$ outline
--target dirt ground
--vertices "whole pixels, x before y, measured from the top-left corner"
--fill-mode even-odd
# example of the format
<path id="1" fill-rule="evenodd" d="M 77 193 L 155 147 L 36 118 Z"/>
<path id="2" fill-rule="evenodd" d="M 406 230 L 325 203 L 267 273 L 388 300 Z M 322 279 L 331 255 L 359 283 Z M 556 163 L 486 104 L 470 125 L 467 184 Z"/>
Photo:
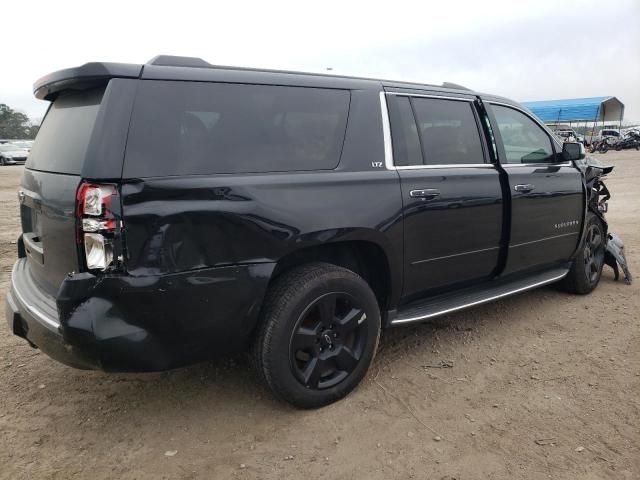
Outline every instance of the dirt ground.
<path id="1" fill-rule="evenodd" d="M 572 296 L 545 288 L 455 314 L 430 323 L 385 332 L 374 365 L 362 385 L 345 400 L 317 411 L 298 411 L 274 400 L 256 381 L 244 359 L 210 363 L 159 374 L 119 375 L 75 370 L 56 363 L 10 333 L 4 320 L 0 324 L 0 479 L 136 478 L 329 479 L 639 479 L 640 471 L 640 153 L 628 151 L 597 156 L 617 166 L 607 183 L 613 195 L 608 216 L 611 228 L 625 240 L 631 267 L 639 279 L 631 286 L 613 280 L 612 270 L 606 269 L 599 287 L 590 296 Z M 16 190 L 23 167 L 4 167 L 0 169 L 0 300 L 3 304 L 15 253 L 19 226 Z"/>

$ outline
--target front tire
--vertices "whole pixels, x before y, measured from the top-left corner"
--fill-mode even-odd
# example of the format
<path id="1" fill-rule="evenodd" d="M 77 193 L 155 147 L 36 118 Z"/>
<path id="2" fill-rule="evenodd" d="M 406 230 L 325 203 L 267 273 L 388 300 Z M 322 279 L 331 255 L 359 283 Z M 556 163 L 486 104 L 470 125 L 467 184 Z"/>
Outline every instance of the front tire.
<path id="1" fill-rule="evenodd" d="M 606 233 L 602 222 L 598 216 L 590 211 L 587 216 L 587 229 L 586 234 L 579 251 L 569 272 L 560 283 L 561 288 L 571 293 L 580 294 L 587 294 L 594 290 L 599 283 L 604 263 L 606 242 Z"/>
<path id="2" fill-rule="evenodd" d="M 277 397 L 299 408 L 317 408 L 339 400 L 352 391 L 364 377 L 374 357 L 379 338 L 381 322 L 377 299 L 368 284 L 354 272 L 334 265 L 322 263 L 312 263 L 291 270 L 281 275 L 269 290 L 263 308 L 259 330 L 253 347 L 253 361 L 258 372 Z"/>

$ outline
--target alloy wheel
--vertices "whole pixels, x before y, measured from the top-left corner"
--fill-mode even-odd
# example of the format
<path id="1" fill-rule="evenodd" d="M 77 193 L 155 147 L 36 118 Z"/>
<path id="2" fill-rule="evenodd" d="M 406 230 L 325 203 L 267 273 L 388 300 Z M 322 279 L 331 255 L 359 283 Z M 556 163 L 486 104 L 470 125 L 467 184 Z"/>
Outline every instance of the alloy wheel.
<path id="1" fill-rule="evenodd" d="M 588 281 L 592 284 L 597 281 L 600 274 L 604 259 L 604 241 L 603 234 L 598 225 L 591 224 L 588 229 L 585 243 L 584 254 L 585 271 Z"/>
<path id="2" fill-rule="evenodd" d="M 367 333 L 366 313 L 358 304 L 357 300 L 349 294 L 336 292 L 323 295 L 312 302 L 304 311 L 296 323 L 290 343 L 290 357 L 292 370 L 297 380 L 307 388 L 315 390 L 321 390 L 333 387 L 341 382 L 356 368 L 364 351 Z"/>

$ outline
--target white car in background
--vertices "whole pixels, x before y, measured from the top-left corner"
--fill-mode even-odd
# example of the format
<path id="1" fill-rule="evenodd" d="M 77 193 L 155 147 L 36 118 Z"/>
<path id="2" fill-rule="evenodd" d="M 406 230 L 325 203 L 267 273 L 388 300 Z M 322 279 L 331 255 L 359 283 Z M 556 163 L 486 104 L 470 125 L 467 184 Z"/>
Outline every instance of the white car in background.
<path id="1" fill-rule="evenodd" d="M 553 132 L 561 141 L 566 142 L 575 142 L 584 143 L 584 136 L 578 134 L 572 129 L 558 129 Z"/>
<path id="2" fill-rule="evenodd" d="M 9 165 L 24 164 L 29 154 L 29 151 L 22 147 L 11 143 L 0 144 L 0 165 L 3 166 Z"/>

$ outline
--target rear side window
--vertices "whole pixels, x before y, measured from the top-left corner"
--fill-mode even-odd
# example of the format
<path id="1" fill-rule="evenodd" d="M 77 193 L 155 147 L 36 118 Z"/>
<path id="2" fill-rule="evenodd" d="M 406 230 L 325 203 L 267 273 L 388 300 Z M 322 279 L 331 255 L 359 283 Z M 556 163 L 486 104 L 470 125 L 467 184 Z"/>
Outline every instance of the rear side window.
<path id="1" fill-rule="evenodd" d="M 63 93 L 54 101 L 44 119 L 26 163 L 27 168 L 38 170 L 68 174 L 80 174 L 105 88 L 86 91 Z"/>
<path id="2" fill-rule="evenodd" d="M 236 84 L 161 81 L 142 81 L 136 98 L 127 147 L 124 171 L 125 178 L 138 177 L 225 173 L 247 173 L 331 169 L 338 165 L 345 133 L 350 97 L 349 91 L 311 88 Z"/>
<path id="3" fill-rule="evenodd" d="M 422 145 L 425 164 L 430 165 L 475 164 L 484 163 L 484 157 L 477 124 L 473 110 L 472 103 L 467 101 L 445 100 L 416 97 L 412 99 Z"/>
<path id="4" fill-rule="evenodd" d="M 418 97 L 393 96 L 389 104 L 395 166 L 470 164 L 485 163 L 484 155 L 472 102 Z"/>
<path id="5" fill-rule="evenodd" d="M 390 102 L 389 107 L 389 112 L 391 120 L 393 148 L 394 148 L 394 161 L 396 166 L 422 165 L 423 161 L 417 127 L 410 102 L 409 98 L 399 96 Z"/>

